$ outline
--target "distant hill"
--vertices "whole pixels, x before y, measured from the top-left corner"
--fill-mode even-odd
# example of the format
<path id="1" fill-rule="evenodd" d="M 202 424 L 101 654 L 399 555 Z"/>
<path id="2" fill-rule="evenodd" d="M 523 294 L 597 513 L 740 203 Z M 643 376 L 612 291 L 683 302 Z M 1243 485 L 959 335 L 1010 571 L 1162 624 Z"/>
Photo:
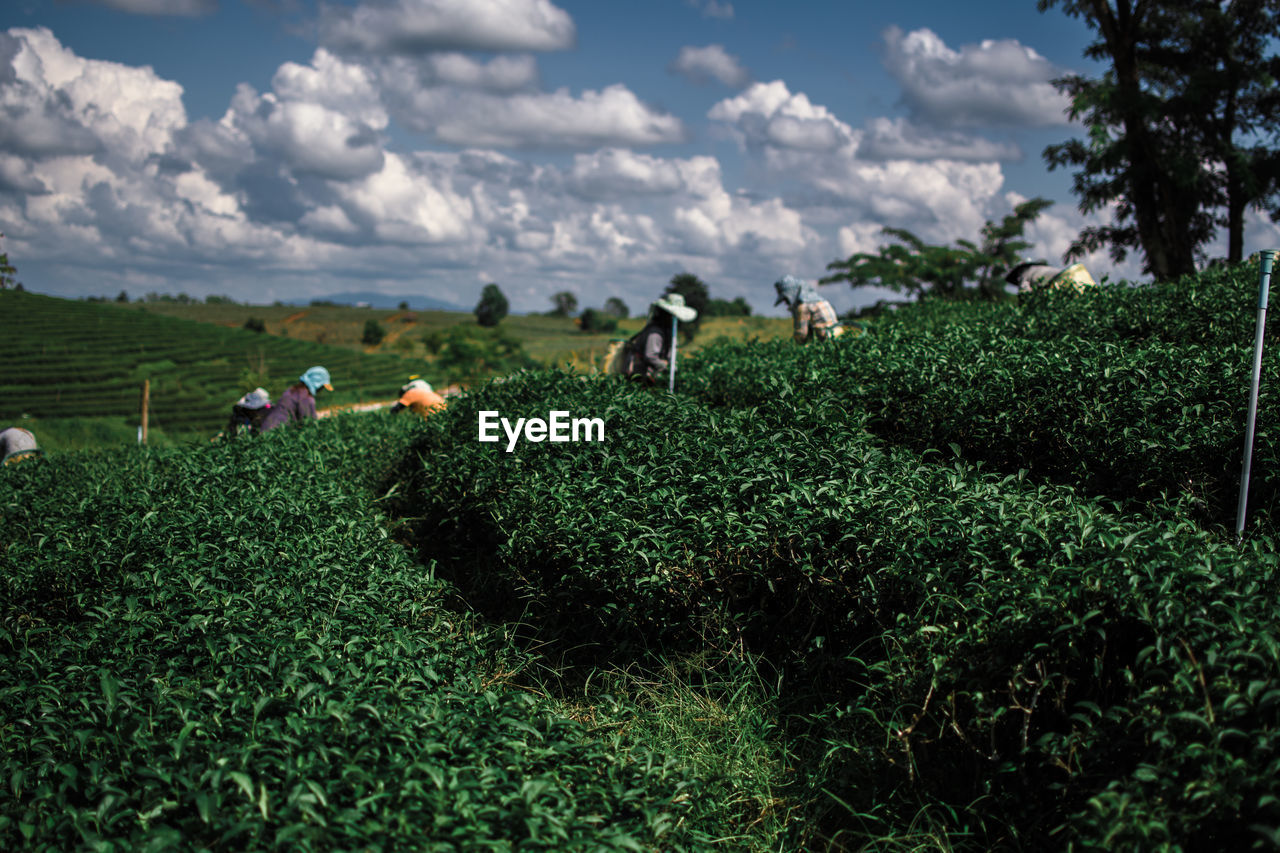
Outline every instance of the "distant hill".
<path id="1" fill-rule="evenodd" d="M 316 300 L 330 301 L 336 304 L 356 306 L 363 303 L 372 308 L 387 309 L 397 309 L 401 302 L 407 302 L 410 310 L 429 311 L 470 311 L 472 306 L 465 306 L 428 296 L 415 296 L 388 294 L 376 292 L 343 292 L 322 296 L 309 297 L 304 299 L 286 300 L 286 304 L 305 306 Z"/>
<path id="2" fill-rule="evenodd" d="M 275 397 L 309 365 L 324 364 L 333 376 L 334 392 L 325 392 L 320 405 L 336 405 L 394 398 L 406 375 L 422 371 L 423 362 L 389 354 L 367 354 L 353 349 L 169 316 L 137 306 L 97 304 L 0 289 L 0 362 L 6 365 L 6 377 L 0 385 L 0 421 L 30 416 L 36 418 L 126 416 L 138 415 L 144 380 L 149 380 L 150 424 L 171 433 L 212 433 L 224 425 L 232 401 L 259 384 Z"/>

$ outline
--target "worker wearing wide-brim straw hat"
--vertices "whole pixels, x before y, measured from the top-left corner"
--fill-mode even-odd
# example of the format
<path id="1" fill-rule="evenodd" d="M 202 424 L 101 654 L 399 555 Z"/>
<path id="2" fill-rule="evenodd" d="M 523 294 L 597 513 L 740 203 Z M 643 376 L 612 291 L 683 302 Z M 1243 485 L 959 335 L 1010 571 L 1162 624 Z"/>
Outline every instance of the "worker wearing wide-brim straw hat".
<path id="1" fill-rule="evenodd" d="M 265 432 L 287 423 L 311 420 L 317 417 L 315 395 L 321 388 L 332 391 L 331 379 L 328 370 L 321 366 L 313 366 L 303 373 L 297 382 L 285 390 L 262 423 L 261 431 Z"/>
<path id="2" fill-rule="evenodd" d="M 654 383 L 668 370 L 672 349 L 673 318 L 680 322 L 690 323 L 697 318 L 697 311 L 686 304 L 683 295 L 676 293 L 668 293 L 653 303 L 650 318 L 646 326 L 629 343 L 624 358 L 622 374 Z"/>

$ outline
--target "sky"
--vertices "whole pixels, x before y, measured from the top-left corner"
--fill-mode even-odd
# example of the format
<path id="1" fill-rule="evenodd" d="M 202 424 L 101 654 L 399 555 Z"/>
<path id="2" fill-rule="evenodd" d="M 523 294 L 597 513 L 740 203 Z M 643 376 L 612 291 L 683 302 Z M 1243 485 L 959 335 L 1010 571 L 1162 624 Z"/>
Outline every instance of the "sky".
<path id="1" fill-rule="evenodd" d="M 515 312 L 549 311 L 553 294 L 567 289 L 584 309 L 616 296 L 640 314 L 676 273 L 696 273 L 719 299 L 742 296 L 761 314 L 776 315 L 772 283 L 787 273 L 816 281 L 831 262 L 885 244 L 884 227 L 907 228 L 932 243 L 976 237 L 984 221 L 1002 219 L 1018 202 L 1040 195 L 1056 203 L 1027 229 L 1031 257 L 1057 263 L 1078 231 L 1109 213 L 1079 214 L 1069 171 L 1048 171 L 1042 149 L 1080 134 L 1051 80 L 1066 73 L 1099 71 L 1082 53 L 1093 35 L 1082 23 L 1026 0 L 969 6 L 936 0 L 777 3 L 766 0 L 324 0 L 4 0 L 0 25 L 0 243 L 28 290 L 62 296 L 170 293 L 269 304 L 368 290 L 404 298 L 427 296 L 471 309 L 485 283 L 498 282 Z M 841 312 L 893 294 L 836 283 L 822 289 Z M 1084 259 L 1096 277 L 1139 278 L 1140 257 L 1118 265 L 1099 252 Z M 1255 216 L 1246 232 L 1246 250 L 1280 244 L 1277 227 Z"/>

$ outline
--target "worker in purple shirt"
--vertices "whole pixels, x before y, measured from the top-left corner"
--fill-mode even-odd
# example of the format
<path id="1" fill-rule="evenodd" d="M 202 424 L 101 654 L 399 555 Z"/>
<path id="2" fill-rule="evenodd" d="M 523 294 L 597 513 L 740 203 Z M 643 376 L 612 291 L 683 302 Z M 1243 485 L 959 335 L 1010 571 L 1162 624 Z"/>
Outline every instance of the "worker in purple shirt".
<path id="1" fill-rule="evenodd" d="M 303 373 L 298 382 L 286 389 L 271 409 L 262 423 L 260 430 L 265 432 L 289 422 L 300 422 L 317 418 L 315 395 L 320 388 L 332 391 L 329 372 L 323 366 L 313 366 Z"/>

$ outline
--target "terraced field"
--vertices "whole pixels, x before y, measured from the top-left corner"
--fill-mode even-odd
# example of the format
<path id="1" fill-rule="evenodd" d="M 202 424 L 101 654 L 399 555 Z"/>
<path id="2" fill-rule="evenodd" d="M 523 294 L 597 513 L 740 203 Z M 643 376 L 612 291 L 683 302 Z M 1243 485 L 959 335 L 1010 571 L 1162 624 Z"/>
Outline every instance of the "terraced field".
<path id="1" fill-rule="evenodd" d="M 232 401 L 259 384 L 276 396 L 308 366 L 322 363 L 333 375 L 335 391 L 322 397 L 319 403 L 337 405 L 393 397 L 407 375 L 425 371 L 425 362 L 390 354 L 366 354 L 345 348 L 164 316 L 144 310 L 124 311 L 114 306 L 73 301 L 20 292 L 0 291 L 0 357 L 7 369 L 0 383 L 0 419 L 122 416 L 140 420 L 143 381 L 150 380 L 150 425 L 172 435 L 214 433 L 224 425 Z"/>

